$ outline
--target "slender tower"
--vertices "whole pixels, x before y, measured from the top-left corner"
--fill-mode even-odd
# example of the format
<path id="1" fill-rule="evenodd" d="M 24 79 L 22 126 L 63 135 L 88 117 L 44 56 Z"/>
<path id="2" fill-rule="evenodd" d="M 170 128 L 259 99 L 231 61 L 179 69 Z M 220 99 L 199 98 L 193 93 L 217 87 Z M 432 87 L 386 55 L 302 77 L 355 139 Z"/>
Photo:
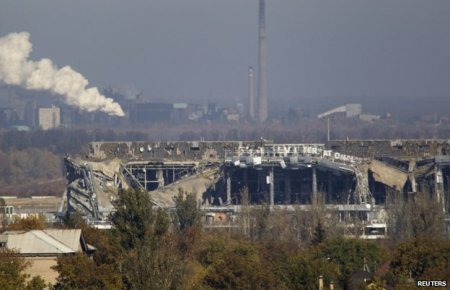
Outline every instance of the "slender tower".
<path id="1" fill-rule="evenodd" d="M 250 65 L 248 72 L 248 115 L 250 120 L 255 120 L 255 103 L 254 96 L 253 77 L 253 69 Z"/>
<path id="2" fill-rule="evenodd" d="M 258 121 L 263 122 L 267 119 L 268 115 L 267 84 L 267 53 L 266 42 L 265 7 L 265 0 L 259 0 L 259 45 L 258 82 Z"/>

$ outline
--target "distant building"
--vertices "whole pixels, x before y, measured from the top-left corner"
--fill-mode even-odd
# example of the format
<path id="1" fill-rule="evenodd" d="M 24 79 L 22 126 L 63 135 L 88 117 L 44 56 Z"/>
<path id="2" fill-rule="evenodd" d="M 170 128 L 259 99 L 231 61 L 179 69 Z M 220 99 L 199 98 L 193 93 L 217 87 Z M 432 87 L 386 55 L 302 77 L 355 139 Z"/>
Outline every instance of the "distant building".
<path id="1" fill-rule="evenodd" d="M 321 118 L 329 118 L 337 114 L 344 114 L 346 118 L 358 118 L 363 121 L 372 122 L 379 120 L 380 120 L 381 117 L 377 115 L 367 114 L 363 114 L 362 111 L 362 105 L 360 104 L 347 104 L 335 108 L 323 113 L 320 114 L 316 117 Z"/>
<path id="2" fill-rule="evenodd" d="M 13 108 L 0 108 L 0 127 L 7 127 L 11 125 L 15 124 L 19 122 L 19 117 L 15 109 Z"/>
<path id="3" fill-rule="evenodd" d="M 32 99 L 26 103 L 24 111 L 24 123 L 32 128 L 35 128 L 36 126 L 37 119 L 36 117 L 37 107 L 37 103 L 35 99 Z"/>
<path id="4" fill-rule="evenodd" d="M 347 105 L 340 106 L 318 115 L 318 118 L 324 118 L 332 115 L 338 113 L 344 113 L 347 118 L 356 117 L 358 117 L 361 113 L 361 104 L 345 104 Z"/>
<path id="5" fill-rule="evenodd" d="M 39 127 L 43 130 L 47 130 L 56 128 L 60 127 L 61 123 L 61 112 L 60 108 L 52 106 L 51 108 L 39 108 L 38 115 Z"/>
<path id="6" fill-rule="evenodd" d="M 168 103 L 137 103 L 131 113 L 131 119 L 134 124 L 147 124 L 157 122 L 167 122 L 171 120 L 171 116 L 174 109 L 172 104 Z"/>
<path id="7" fill-rule="evenodd" d="M 4 219 L 5 221 L 12 222 L 16 219 L 26 218 L 30 216 L 37 216 L 41 215 L 45 216 L 47 222 L 50 223 L 55 222 L 55 215 L 59 210 L 61 205 L 62 197 L 50 196 L 33 196 L 25 198 L 18 198 L 15 196 L 0 196 L 0 219 Z M 5 204 L 1 205 L 1 200 L 3 200 Z"/>

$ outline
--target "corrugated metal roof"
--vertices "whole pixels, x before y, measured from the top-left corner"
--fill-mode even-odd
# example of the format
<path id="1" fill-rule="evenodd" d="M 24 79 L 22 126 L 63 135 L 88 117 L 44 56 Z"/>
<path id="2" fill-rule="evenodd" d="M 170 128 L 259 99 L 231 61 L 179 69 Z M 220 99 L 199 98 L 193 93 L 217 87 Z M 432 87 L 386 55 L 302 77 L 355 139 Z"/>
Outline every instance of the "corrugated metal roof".
<path id="1" fill-rule="evenodd" d="M 55 236 L 61 236 L 63 241 L 59 241 L 59 240 L 48 233 L 40 230 L 33 230 L 28 232 L 18 231 L 11 231 L 3 233 L 8 236 L 7 242 L 6 244 L 7 248 L 17 250 L 20 254 L 35 255 L 51 255 L 66 254 L 78 252 L 81 230 L 67 230 L 68 234 L 62 233 L 55 233 Z M 62 242 L 68 242 L 69 246 Z M 55 230 L 58 231 L 67 231 L 65 230 Z M 69 240 L 71 236 L 72 240 Z M 73 240 L 76 239 L 76 242 Z"/>

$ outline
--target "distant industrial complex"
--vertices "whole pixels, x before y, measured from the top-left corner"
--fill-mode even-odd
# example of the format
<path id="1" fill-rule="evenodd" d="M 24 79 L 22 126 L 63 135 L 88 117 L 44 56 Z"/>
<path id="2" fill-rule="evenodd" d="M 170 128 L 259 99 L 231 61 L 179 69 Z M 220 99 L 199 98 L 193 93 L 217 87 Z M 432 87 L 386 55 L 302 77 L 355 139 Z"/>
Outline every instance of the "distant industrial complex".
<path id="1" fill-rule="evenodd" d="M 236 122 L 247 118 L 243 103 L 239 103 L 231 107 L 221 107 L 216 103 L 200 104 L 153 102 L 142 100 L 138 98 L 131 99 L 127 99 L 120 97 L 116 97 L 121 104 L 126 113 L 125 117 L 113 117 L 107 116 L 103 113 L 93 112 L 84 112 L 64 104 L 54 105 L 39 105 L 34 101 L 28 101 L 23 105 L 18 105 L 14 107 L 0 107 L 0 128 L 7 128 L 21 130 L 29 130 L 40 129 L 45 130 L 61 128 L 65 128 L 69 129 L 82 125 L 97 124 L 101 125 L 114 126 L 120 125 L 125 126 L 143 125 L 147 124 L 164 123 L 203 122 L 201 121 L 226 122 Z"/>
<path id="2" fill-rule="evenodd" d="M 106 94 L 110 95 L 121 105 L 125 113 L 125 117 L 112 117 L 100 112 L 85 112 L 62 103 L 52 104 L 50 99 L 41 98 L 41 102 L 28 98 L 14 97 L 15 106 L 0 106 L 0 128 L 23 130 L 46 130 L 62 128 L 68 129 L 95 124 L 107 127 L 132 127 L 163 123 L 167 124 L 200 123 L 235 123 L 239 122 L 258 123 L 262 120 L 258 115 L 258 99 L 254 99 L 253 76 L 253 69 L 249 68 L 248 82 L 249 80 L 248 103 L 237 103 L 227 107 L 213 102 L 202 104 L 175 102 L 159 102 L 149 101 L 138 95 L 130 97 L 118 93 L 111 89 L 105 90 Z M 320 114 L 317 118 L 329 118 L 339 115 L 348 118 L 356 118 L 362 121 L 373 122 L 379 120 L 381 116 L 363 113 L 361 104 L 346 104 Z M 0 90 L 0 100 L 2 96 L 2 90 Z"/>

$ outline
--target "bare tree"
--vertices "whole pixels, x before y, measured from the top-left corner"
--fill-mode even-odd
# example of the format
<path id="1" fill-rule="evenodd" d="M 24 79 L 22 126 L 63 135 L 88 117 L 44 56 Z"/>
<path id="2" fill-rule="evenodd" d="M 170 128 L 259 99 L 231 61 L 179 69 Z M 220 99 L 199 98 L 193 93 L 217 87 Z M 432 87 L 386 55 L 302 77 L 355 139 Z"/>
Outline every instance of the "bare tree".
<path id="1" fill-rule="evenodd" d="M 439 237 L 446 236 L 445 218 L 441 203 L 428 192 L 419 192 L 412 195 L 405 201 L 403 197 L 400 193 L 390 190 L 387 196 L 388 223 L 390 235 L 394 240 L 404 240 L 419 236 L 428 237 Z"/>

